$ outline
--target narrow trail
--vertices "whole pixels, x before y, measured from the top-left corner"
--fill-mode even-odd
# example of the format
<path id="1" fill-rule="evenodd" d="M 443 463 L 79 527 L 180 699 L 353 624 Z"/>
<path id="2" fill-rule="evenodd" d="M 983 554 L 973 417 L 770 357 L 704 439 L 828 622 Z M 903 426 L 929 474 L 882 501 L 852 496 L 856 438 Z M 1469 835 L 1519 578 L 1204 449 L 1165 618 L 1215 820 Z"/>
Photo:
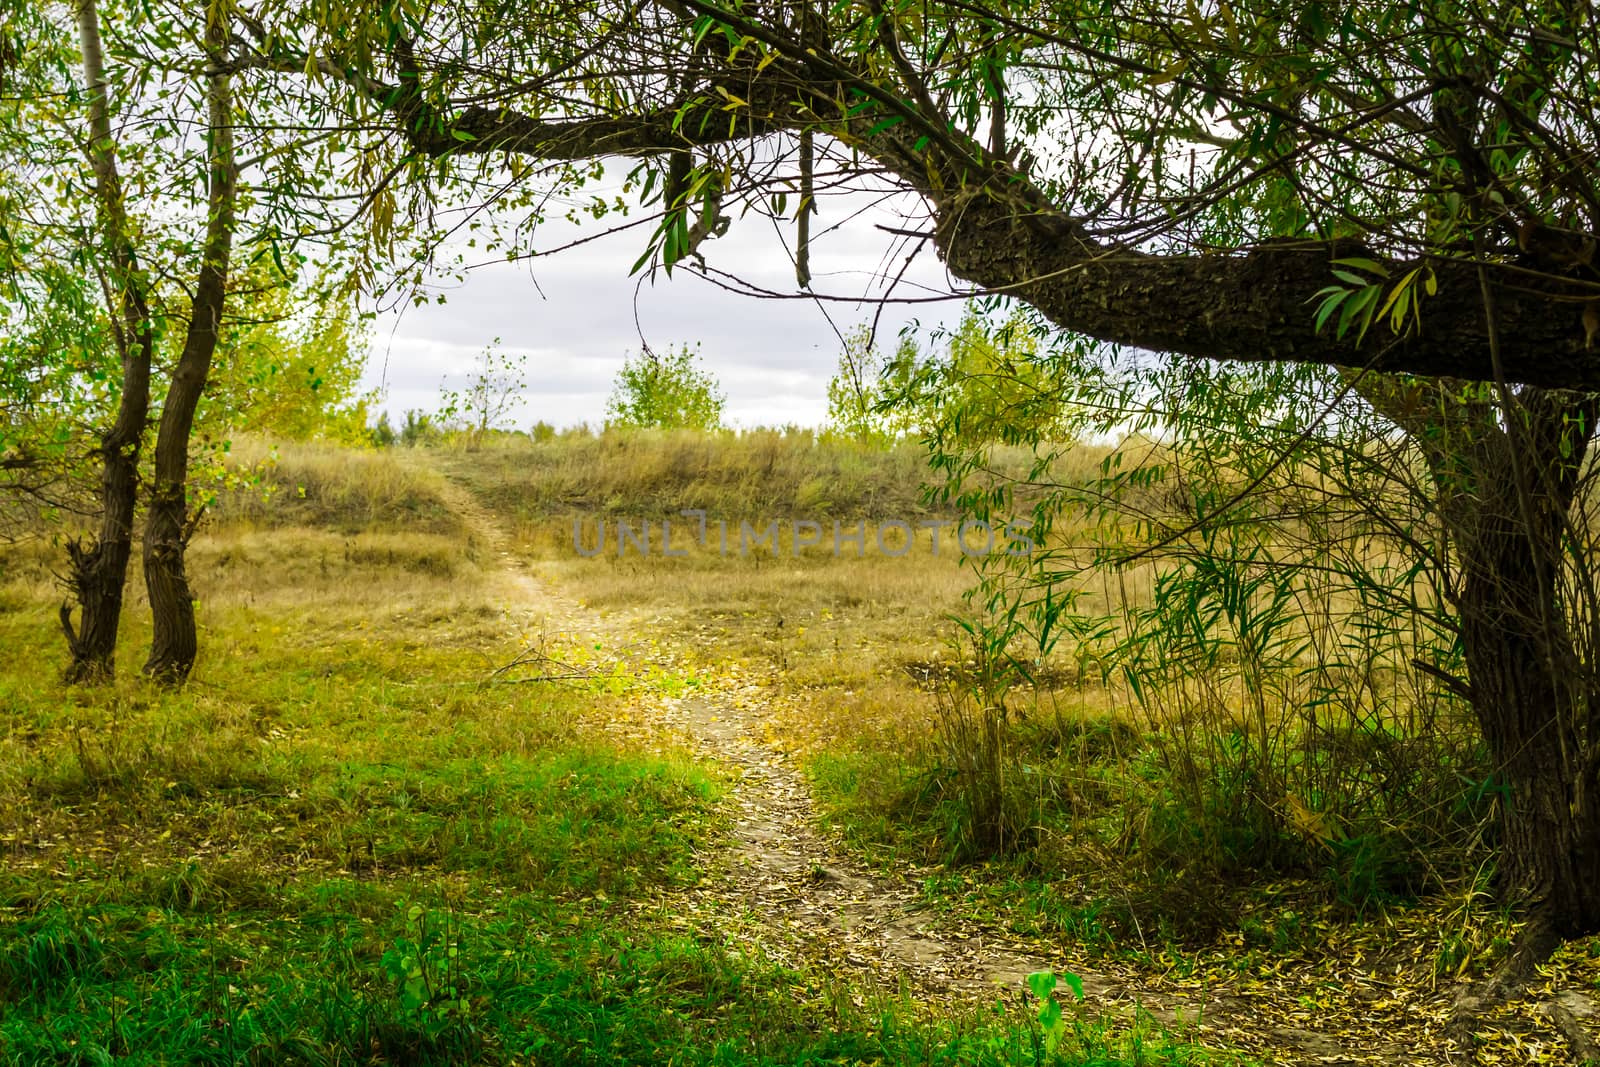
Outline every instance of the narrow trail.
<path id="1" fill-rule="evenodd" d="M 1275 984 L 1198 980 L 1122 962 L 1076 958 L 1069 947 L 1030 943 L 926 908 L 913 871 L 874 873 L 821 832 L 807 782 L 792 757 L 767 740 L 776 724 L 765 684 L 729 675 L 677 698 L 654 692 L 638 696 L 641 712 L 698 757 L 729 771 L 732 825 L 722 847 L 704 856 L 700 884 L 636 906 L 691 933 L 792 965 L 847 978 L 854 989 L 908 996 L 929 1009 L 1023 997 L 1025 977 L 1034 971 L 1072 972 L 1082 980 L 1089 1012 L 1130 1020 L 1143 1013 L 1185 1037 L 1245 1049 L 1267 1064 L 1475 1063 L 1446 1036 L 1450 992 L 1415 990 L 1354 965 L 1336 982 L 1304 961 L 1287 961 Z M 466 487 L 444 475 L 438 488 L 445 504 L 461 518 L 496 599 L 527 629 L 638 655 L 639 639 L 660 629 L 660 623 L 642 613 L 596 611 L 532 574 L 497 519 Z M 1528 1058 L 1495 1058 L 1492 1062 L 1565 1062 L 1568 1043 L 1548 1029 L 1538 1034 L 1519 1019 L 1508 1023 Z"/>
<path id="2" fill-rule="evenodd" d="M 1110 987 L 1101 977 L 1063 957 L 1048 958 L 981 928 L 957 931 L 921 906 L 916 887 L 868 871 L 815 830 L 816 815 L 806 782 L 787 754 L 758 739 L 761 693 L 721 693 L 683 700 L 665 711 L 692 741 L 696 753 L 737 771 L 731 799 L 736 811 L 729 852 L 718 871 L 724 883 L 708 903 L 714 909 L 735 898 L 744 906 L 743 915 L 707 916 L 744 940 L 757 942 L 770 955 L 788 963 L 827 961 L 892 990 L 903 983 L 912 993 L 993 997 L 1021 991 L 1027 974 L 1044 970 L 1072 970 L 1092 989 Z"/>
<path id="3" fill-rule="evenodd" d="M 1109 1001 L 1123 999 L 1119 984 L 1063 956 L 1048 958 L 988 930 L 957 930 L 921 906 L 915 886 L 872 874 L 815 830 L 816 814 L 805 779 L 787 754 L 760 739 L 765 721 L 762 687 L 753 684 L 676 698 L 652 695 L 653 712 L 697 755 L 733 771 L 730 803 L 735 813 L 726 855 L 714 858 L 706 881 L 712 890 L 686 902 L 697 924 L 710 926 L 787 964 L 827 960 L 891 990 L 907 985 L 912 993 L 973 998 L 1020 993 L 1028 973 L 1069 970 L 1084 980 L 1086 995 Z M 623 615 L 600 615 L 538 580 L 523 567 L 499 521 L 465 488 L 445 475 L 439 490 L 445 504 L 460 518 L 490 578 L 494 599 L 550 632 L 588 639 L 638 635 L 641 618 Z"/>
<path id="4" fill-rule="evenodd" d="M 630 623 L 630 617 L 603 616 L 535 578 L 514 550 L 514 542 L 497 517 L 467 489 L 445 472 L 434 470 L 438 482 L 432 486 L 444 505 L 459 519 L 467 535 L 469 556 L 477 559 L 490 585 L 492 601 L 555 636 L 564 634 L 590 636 L 615 635 Z"/>

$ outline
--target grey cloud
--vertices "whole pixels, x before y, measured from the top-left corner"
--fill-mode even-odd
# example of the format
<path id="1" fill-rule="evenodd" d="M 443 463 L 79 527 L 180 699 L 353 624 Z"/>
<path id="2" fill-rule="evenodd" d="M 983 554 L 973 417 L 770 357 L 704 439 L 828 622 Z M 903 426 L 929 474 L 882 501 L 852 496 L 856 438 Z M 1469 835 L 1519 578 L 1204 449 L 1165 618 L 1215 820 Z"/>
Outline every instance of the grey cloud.
<path id="1" fill-rule="evenodd" d="M 559 425 L 602 422 L 611 383 L 627 354 L 640 351 L 641 339 L 657 348 L 697 342 L 701 358 L 729 395 L 728 418 L 738 425 L 823 422 L 827 383 L 836 366 L 840 346 L 829 316 L 842 332 L 873 316 L 875 305 L 791 300 L 762 300 L 730 293 L 685 270 L 642 283 L 626 273 L 644 245 L 641 233 L 634 231 L 612 235 L 546 258 L 482 266 L 470 271 L 464 284 L 443 290 L 445 304 L 428 303 L 379 316 L 366 386 L 387 388 L 382 406 L 396 414 L 409 407 L 436 409 L 441 375 L 465 372 L 483 347 L 499 336 L 503 351 L 528 353 L 526 402 L 517 419 L 523 426 L 540 419 Z M 836 293 L 879 292 L 869 279 L 881 267 L 890 239 L 861 220 L 819 242 L 813 253 L 817 290 Z M 772 228 L 759 219 L 746 219 L 705 248 L 710 265 L 762 286 L 793 292 L 793 266 Z M 892 337 L 913 316 L 927 325 L 956 320 L 959 302 L 887 306 L 880 322 L 881 336 Z M 926 290 L 947 291 L 943 269 L 931 254 L 925 254 L 907 278 Z M 547 248 L 578 231 L 565 223 L 544 228 L 539 243 Z"/>

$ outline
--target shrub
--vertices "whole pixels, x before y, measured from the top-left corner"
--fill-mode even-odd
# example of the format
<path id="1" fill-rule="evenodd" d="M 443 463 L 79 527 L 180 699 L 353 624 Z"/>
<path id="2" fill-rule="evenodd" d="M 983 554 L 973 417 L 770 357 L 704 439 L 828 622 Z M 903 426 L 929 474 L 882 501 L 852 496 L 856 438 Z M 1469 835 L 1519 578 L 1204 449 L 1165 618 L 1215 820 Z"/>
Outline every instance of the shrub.
<path id="1" fill-rule="evenodd" d="M 627 358 L 620 372 L 607 406 L 607 426 L 641 429 L 688 430 L 710 431 L 720 428 L 726 399 L 711 374 L 697 366 L 698 356 L 687 344 L 661 355 L 648 350 L 636 357 Z"/>

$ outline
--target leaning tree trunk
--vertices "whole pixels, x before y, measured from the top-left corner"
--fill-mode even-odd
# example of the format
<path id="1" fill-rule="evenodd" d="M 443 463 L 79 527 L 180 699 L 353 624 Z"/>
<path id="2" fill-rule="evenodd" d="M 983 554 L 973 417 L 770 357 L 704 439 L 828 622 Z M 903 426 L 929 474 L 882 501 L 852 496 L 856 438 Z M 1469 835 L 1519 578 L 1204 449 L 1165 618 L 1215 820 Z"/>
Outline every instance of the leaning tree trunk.
<path id="1" fill-rule="evenodd" d="M 1501 873 L 1505 881 L 1529 906 L 1529 924 L 1517 951 L 1523 966 L 1541 959 L 1563 939 L 1600 931 L 1600 790 L 1596 790 L 1596 649 L 1579 646 L 1573 635 L 1572 609 L 1588 610 L 1562 591 L 1570 582 L 1572 554 L 1586 551 L 1588 536 L 1568 523 L 1598 408 L 1591 396 L 1523 389 L 1511 410 L 1469 429 L 1458 448 L 1441 451 L 1431 463 L 1441 494 L 1441 513 L 1454 540 L 1461 572 L 1457 605 L 1473 710 L 1505 792 Z M 1595 597 L 1593 589 L 1572 588 L 1572 597 Z"/>
<path id="2" fill-rule="evenodd" d="M 103 681 L 112 675 L 128 563 L 130 559 L 138 483 L 139 455 L 147 424 L 153 331 L 142 279 L 133 250 L 112 137 L 97 12 L 94 0 L 82 0 L 77 11 L 90 118 L 89 158 L 96 179 L 95 194 L 99 226 L 111 263 L 108 296 L 122 322 L 116 331 L 122 366 L 118 410 L 114 422 L 101 436 L 100 523 L 94 539 L 87 544 L 78 539 L 68 542 L 69 570 L 65 583 L 80 609 L 79 626 L 73 627 L 71 602 L 62 604 L 60 618 L 72 659 L 65 675 L 69 682 Z"/>
<path id="3" fill-rule="evenodd" d="M 198 650 L 194 602 L 186 575 L 185 553 L 192 527 L 187 505 L 188 447 L 197 406 L 203 394 L 220 333 L 234 226 L 235 178 L 230 85 L 223 64 L 229 31 L 218 8 L 208 14 L 207 47 L 215 63 L 208 73 L 208 150 L 210 155 L 207 230 L 186 341 L 172 375 L 159 426 L 144 541 L 144 569 L 153 622 L 152 648 L 144 669 L 153 679 L 166 684 L 181 684 L 192 670 Z"/>
<path id="4" fill-rule="evenodd" d="M 1525 388 L 1492 401 L 1484 386 L 1451 379 L 1404 379 L 1368 375 L 1355 382 L 1365 398 L 1407 432 L 1424 456 L 1434 487 L 1438 515 L 1451 539 L 1459 572 L 1453 599 L 1469 681 L 1460 690 L 1468 698 L 1504 794 L 1500 872 L 1503 889 L 1526 907 L 1529 921 L 1506 977 L 1515 982 L 1565 938 L 1600 931 L 1600 794 L 1595 781 L 1600 749 L 1600 689 L 1596 675 L 1600 645 L 1587 630 L 1575 635 L 1576 620 L 1598 621 L 1592 543 L 1585 529 L 1573 525 L 1572 510 L 1600 405 L 1595 395 Z"/>

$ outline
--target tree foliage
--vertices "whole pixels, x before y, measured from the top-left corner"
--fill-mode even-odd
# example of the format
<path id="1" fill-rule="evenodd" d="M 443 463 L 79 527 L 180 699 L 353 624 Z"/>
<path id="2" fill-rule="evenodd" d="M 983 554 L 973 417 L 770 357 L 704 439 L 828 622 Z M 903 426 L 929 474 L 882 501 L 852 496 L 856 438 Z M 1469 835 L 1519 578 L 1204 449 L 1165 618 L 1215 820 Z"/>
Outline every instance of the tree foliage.
<path id="1" fill-rule="evenodd" d="M 607 426 L 640 429 L 712 431 L 721 427 L 726 398 L 711 373 L 700 366 L 696 350 L 685 344 L 661 353 L 649 351 L 627 358 L 619 372 L 607 406 Z"/>
<path id="2" fill-rule="evenodd" d="M 904 392 L 907 381 L 917 365 L 917 346 L 914 338 L 908 335 L 901 338 L 893 353 L 885 355 L 879 351 L 870 325 L 862 324 L 845 335 L 836 371 L 828 383 L 826 424 L 830 432 L 865 443 L 889 444 L 915 432 L 918 426 L 916 415 L 908 403 L 896 403 L 896 396 Z"/>
<path id="3" fill-rule="evenodd" d="M 866 442 L 883 443 L 911 436 L 958 440 L 975 449 L 991 442 L 1054 439 L 1071 431 L 1062 414 L 1066 385 L 1055 371 L 1058 365 L 1042 358 L 1047 333 L 1035 320 L 1016 308 L 1002 320 L 994 323 L 975 305 L 969 305 L 954 331 L 932 333 L 924 356 L 910 334 L 902 336 L 893 353 L 884 356 L 873 346 L 870 328 L 864 325 L 846 335 L 837 371 L 828 385 L 828 426 L 835 432 Z"/>
<path id="4" fill-rule="evenodd" d="M 143 562 L 155 631 L 147 671 L 180 682 L 193 662 L 197 631 L 182 559 L 198 515 L 188 496 L 191 433 L 216 365 L 239 386 L 218 396 L 212 413 L 221 423 L 247 418 L 248 387 L 265 334 L 227 308 L 240 289 L 250 310 L 274 316 L 272 290 L 289 282 L 295 242 L 320 237 L 327 279 L 341 277 L 332 221 L 349 206 L 323 197 L 320 173 L 349 146 L 308 128 L 300 83 L 241 77 L 231 57 L 236 12 L 232 4 L 184 5 L 83 0 L 73 5 L 26 6 L 8 25 L 6 84 L 0 94 L 0 206 L 0 261 L 7 332 L 43 342 L 8 347 L 8 366 L 42 355 L 19 375 L 7 437 L 25 438 L 19 450 L 57 457 L 65 470 L 99 480 L 83 531 L 68 540 L 67 588 L 72 600 L 60 613 L 78 679 L 105 677 L 112 669 L 125 575 L 141 505 Z M 41 421 L 30 391 L 45 397 L 53 416 Z"/>
<path id="5" fill-rule="evenodd" d="M 524 401 L 526 355 L 496 352 L 497 338 L 493 344 L 486 346 L 466 375 L 466 379 L 461 389 L 445 389 L 442 394 L 442 406 L 436 420 L 442 426 L 457 428 L 464 434 L 469 448 L 477 448 L 491 431 L 507 429 L 512 416 Z M 412 426 L 409 412 L 406 430 Z"/>
<path id="6" fill-rule="evenodd" d="M 356 115 L 390 131 L 387 147 L 417 173 L 422 160 L 465 181 L 519 177 L 529 165 L 568 166 L 563 182 L 591 175 L 577 164 L 620 155 L 634 160 L 624 195 L 659 219 L 650 251 L 664 265 L 707 254 L 722 219 L 755 214 L 796 221 L 825 206 L 816 186 L 904 190 L 910 247 L 931 243 L 955 276 L 1035 305 L 1059 326 L 1121 344 L 1212 358 L 1311 361 L 1493 379 L 1480 297 L 1485 285 L 1496 298 L 1501 370 L 1510 381 L 1577 386 L 1600 381 L 1583 314 L 1594 294 L 1593 87 L 1599 56 L 1583 5 L 1555 3 L 1498 10 L 1463 4 L 1371 5 L 1313 2 L 1206 9 L 1150 1 L 1092 5 L 868 2 L 823 8 L 708 3 L 556 6 L 530 21 L 518 10 L 418 2 L 338 10 L 288 6 L 263 33 L 239 41 L 248 62 L 269 70 L 311 70 Z M 1338 278 L 1338 258 L 1366 294 L 1340 302 L 1362 326 L 1320 328 L 1305 306 Z"/>
<path id="7" fill-rule="evenodd" d="M 247 277 L 232 296 L 235 324 L 223 337 L 216 370 L 211 377 L 199 416 L 200 432 L 216 440 L 237 432 L 265 435 L 291 440 L 320 439 L 353 442 L 366 438 L 367 398 L 358 392 L 367 354 L 367 323 L 354 297 L 331 290 L 313 279 L 291 283 L 273 277 L 254 287 Z"/>
<path id="8" fill-rule="evenodd" d="M 1073 386 L 1060 362 L 1047 359 L 1049 333 L 1036 318 L 1017 308 L 997 321 L 985 317 L 976 307 L 970 307 L 954 331 L 943 340 L 944 354 L 921 361 L 905 379 L 898 401 L 922 412 L 923 436 L 944 442 L 946 446 L 980 450 L 991 443 L 1060 442 L 1071 440 L 1075 429 L 1067 401 Z"/>

